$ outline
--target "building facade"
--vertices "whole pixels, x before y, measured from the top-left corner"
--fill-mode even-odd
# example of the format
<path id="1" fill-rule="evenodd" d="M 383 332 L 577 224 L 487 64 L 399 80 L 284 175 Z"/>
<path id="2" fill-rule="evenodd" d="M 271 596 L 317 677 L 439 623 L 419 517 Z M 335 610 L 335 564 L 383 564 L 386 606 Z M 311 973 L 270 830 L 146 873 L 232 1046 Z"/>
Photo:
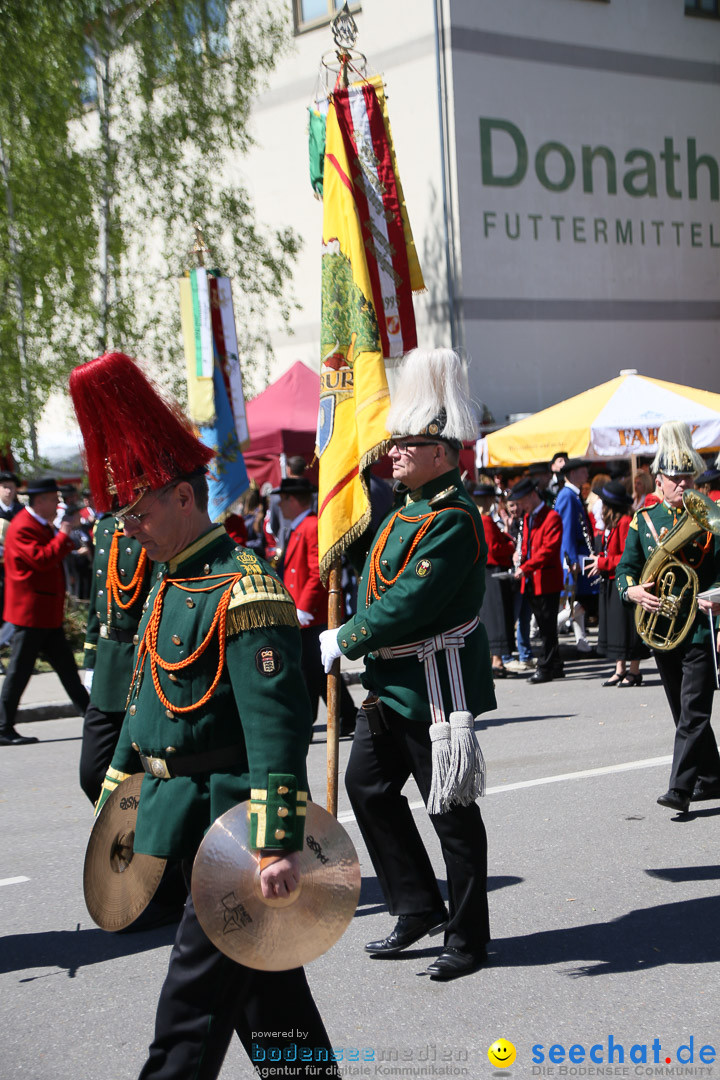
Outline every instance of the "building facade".
<path id="1" fill-rule="evenodd" d="M 384 74 L 400 174 L 428 291 L 415 299 L 420 345 L 452 343 L 466 352 L 472 391 L 502 425 L 511 414 L 532 412 L 615 376 L 622 369 L 720 392 L 720 23 L 717 0 L 365 0 L 351 5 L 369 72 Z M 304 240 L 293 283 L 299 307 L 292 321 L 293 336 L 275 339 L 276 375 L 298 359 L 319 369 L 321 203 L 313 197 L 308 174 L 307 113 L 319 81 L 327 83 L 334 50 L 328 19 L 336 0 L 294 0 L 294 49 L 279 65 L 255 109 L 256 148 L 249 160 L 249 177 L 260 218 L 295 228 Z"/>

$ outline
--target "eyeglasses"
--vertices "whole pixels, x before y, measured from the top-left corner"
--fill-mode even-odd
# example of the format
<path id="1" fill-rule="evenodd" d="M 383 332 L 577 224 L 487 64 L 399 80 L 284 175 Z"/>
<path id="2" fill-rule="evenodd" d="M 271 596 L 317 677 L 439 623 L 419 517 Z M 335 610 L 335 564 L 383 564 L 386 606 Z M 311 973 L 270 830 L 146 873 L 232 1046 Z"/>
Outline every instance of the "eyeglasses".
<path id="1" fill-rule="evenodd" d="M 133 529 L 141 526 L 144 519 L 148 516 L 153 505 L 165 494 L 174 488 L 181 481 L 175 481 L 154 492 L 155 497 L 152 502 L 146 505 L 146 510 L 140 513 L 128 512 L 119 512 L 115 514 L 116 519 L 125 525 L 130 525 Z"/>
<path id="2" fill-rule="evenodd" d="M 401 454 L 406 455 L 411 450 L 418 447 L 442 445 L 440 440 L 431 440 L 399 441 L 395 439 L 391 439 L 389 445 L 389 449 L 395 449 Z"/>

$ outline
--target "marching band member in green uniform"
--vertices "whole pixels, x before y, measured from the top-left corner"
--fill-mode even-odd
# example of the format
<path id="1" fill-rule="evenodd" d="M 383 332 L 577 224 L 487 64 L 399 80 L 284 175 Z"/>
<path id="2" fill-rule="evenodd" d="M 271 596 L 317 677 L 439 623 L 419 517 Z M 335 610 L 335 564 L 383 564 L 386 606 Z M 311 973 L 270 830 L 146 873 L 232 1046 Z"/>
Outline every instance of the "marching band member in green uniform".
<path id="1" fill-rule="evenodd" d="M 330 630 L 320 635 L 326 671 L 336 656 L 366 657 L 364 684 L 370 695 L 360 712 L 346 776 L 347 791 L 391 914 L 398 920 L 388 937 L 368 943 L 366 951 L 377 958 L 394 955 L 429 933 L 445 930 L 444 949 L 427 971 L 431 978 L 445 980 L 475 972 L 484 962 L 489 936 L 486 833 L 475 798 L 483 792 L 483 762 L 473 731 L 474 716 L 496 707 L 487 636 L 478 616 L 484 593 L 487 548 L 479 512 L 464 487 L 457 465 L 462 441 L 475 437 L 475 421 L 465 392 L 460 358 L 449 349 L 410 352 L 401 371 L 387 423 L 393 437 L 390 453 L 395 481 L 400 481 L 402 501 L 380 527 L 359 582 L 358 613 L 338 631 Z M 410 774 L 415 778 L 441 844 L 447 871 L 450 905 L 449 920 L 435 875 L 402 789 Z"/>
<path id="2" fill-rule="evenodd" d="M 138 627 L 150 585 L 150 564 L 146 553 L 137 540 L 124 535 L 122 524 L 110 515 L 103 515 L 96 523 L 94 539 L 95 544 L 89 609 L 84 648 L 85 685 L 90 695 L 90 703 L 85 713 L 80 762 L 80 785 L 93 804 L 98 800 L 105 775 L 113 756 L 124 717 L 133 666 Z"/>
<path id="3" fill-rule="evenodd" d="M 689 635 L 676 646 L 666 651 L 653 649 L 653 653 L 674 721 L 676 730 L 669 788 L 656 802 L 678 812 L 687 812 L 691 801 L 720 799 L 720 758 L 710 722 L 715 684 L 715 675 L 711 649 L 715 646 L 708 616 L 720 614 L 720 605 L 699 598 L 697 611 Z M 638 511 L 631 522 L 624 550 L 616 572 L 616 584 L 623 600 L 639 605 L 649 613 L 660 609 L 655 582 L 640 584 L 643 568 L 650 554 L 657 549 L 683 513 L 683 493 L 694 486 L 694 477 L 704 469 L 704 462 L 693 448 L 688 424 L 672 422 L 661 425 L 657 452 L 652 469 L 656 476 L 656 489 L 663 502 Z M 709 532 L 701 532 L 681 549 L 676 555 L 697 573 L 699 592 L 720 584 L 720 539 Z"/>
<path id="4" fill-rule="evenodd" d="M 147 608 L 140 622 L 126 716 L 98 806 L 127 775 L 145 770 L 133 850 L 185 862 L 187 880 L 198 845 L 214 820 L 239 802 L 251 799 L 251 837 L 261 859 L 260 886 L 265 897 L 283 897 L 294 891 L 299 881 L 297 852 L 302 848 L 307 797 L 306 755 L 311 731 L 309 707 L 300 669 L 300 640 L 294 603 L 281 583 L 254 554 L 236 546 L 222 526 L 214 526 L 208 515 L 205 469 L 213 454 L 197 440 L 188 423 L 162 400 L 129 358 L 114 352 L 75 369 L 69 384 L 85 441 L 90 483 L 98 509 L 112 509 L 154 563 Z M 288 1033 L 296 1050 L 297 1074 L 337 1076 L 329 1041 L 301 968 L 272 973 L 248 969 L 219 952 L 202 931 L 189 894 L 158 1005 L 154 1038 L 141 1080 L 213 1080 L 219 1072 L 234 1029 L 251 1055 L 251 1043 L 286 1047 L 278 1032 Z M 315 1060 L 301 1063 L 301 1048 L 311 1047 Z M 318 1065 L 317 1049 L 325 1052 L 327 1064 Z M 302 1042 L 291 1037 L 299 1030 L 306 1033 Z"/>

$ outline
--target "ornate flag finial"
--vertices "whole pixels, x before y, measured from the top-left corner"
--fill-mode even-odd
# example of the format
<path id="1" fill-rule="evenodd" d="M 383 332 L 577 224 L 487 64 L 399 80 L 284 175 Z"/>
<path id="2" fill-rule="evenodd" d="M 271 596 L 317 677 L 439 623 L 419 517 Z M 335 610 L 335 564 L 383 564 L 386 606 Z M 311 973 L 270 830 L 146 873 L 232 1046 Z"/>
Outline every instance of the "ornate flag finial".
<path id="1" fill-rule="evenodd" d="M 358 32 L 357 25 L 351 14 L 346 1 L 343 7 L 331 22 L 331 31 L 335 42 L 338 49 L 353 49 L 357 40 Z"/>

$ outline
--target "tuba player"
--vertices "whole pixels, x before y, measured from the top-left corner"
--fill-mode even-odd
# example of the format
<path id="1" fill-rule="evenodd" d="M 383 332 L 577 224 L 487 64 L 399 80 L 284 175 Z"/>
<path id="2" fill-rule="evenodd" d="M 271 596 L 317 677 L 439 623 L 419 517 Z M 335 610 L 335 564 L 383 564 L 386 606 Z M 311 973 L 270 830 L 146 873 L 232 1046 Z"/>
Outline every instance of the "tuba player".
<path id="1" fill-rule="evenodd" d="M 658 798 L 658 804 L 679 812 L 686 812 L 691 802 L 720 798 L 720 758 L 710 721 L 715 683 L 715 677 L 712 651 L 716 645 L 708 616 L 720 614 L 720 605 L 699 598 L 690 630 L 684 640 L 666 650 L 652 650 L 673 717 L 676 729 L 669 790 Z M 616 584 L 624 601 L 638 605 L 650 614 L 660 609 L 656 580 L 640 584 L 646 559 L 659 547 L 682 515 L 684 492 L 694 487 L 694 478 L 705 469 L 705 463 L 693 448 L 688 424 L 669 421 L 661 426 L 658 437 L 658 450 L 652 466 L 658 495 L 662 501 L 651 507 L 639 510 L 632 520 L 623 554 L 616 573 Z M 720 584 L 720 537 L 702 530 L 676 552 L 674 556 L 697 573 L 699 592 Z"/>

